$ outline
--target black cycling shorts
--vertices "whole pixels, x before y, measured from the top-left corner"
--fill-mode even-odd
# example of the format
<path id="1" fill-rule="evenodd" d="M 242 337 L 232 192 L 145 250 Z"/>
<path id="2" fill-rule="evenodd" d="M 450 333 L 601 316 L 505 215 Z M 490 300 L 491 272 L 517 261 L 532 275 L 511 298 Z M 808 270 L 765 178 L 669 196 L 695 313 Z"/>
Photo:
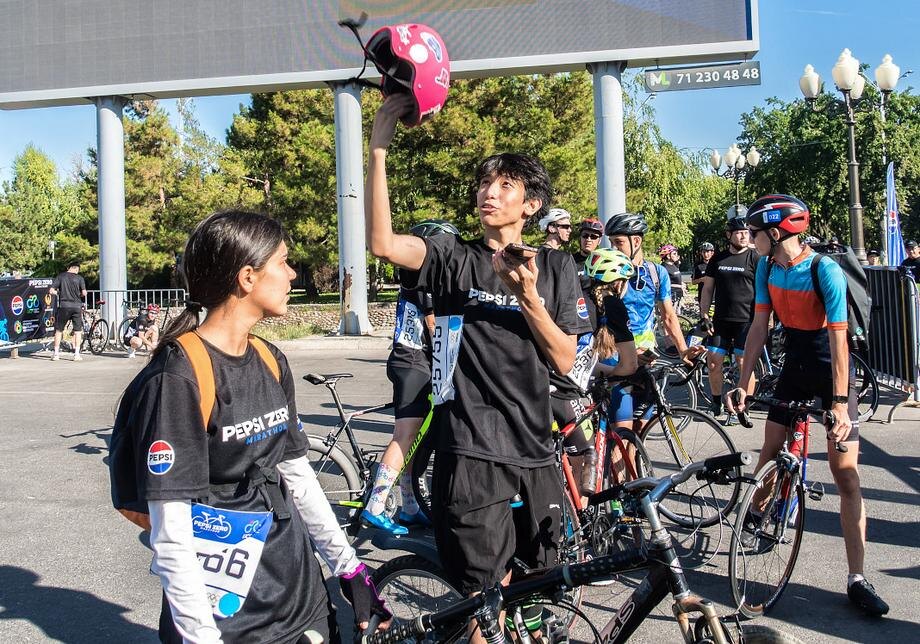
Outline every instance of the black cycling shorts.
<path id="1" fill-rule="evenodd" d="M 426 418 L 431 408 L 429 397 L 431 393 L 431 376 L 429 372 L 413 367 L 396 366 L 388 362 L 386 372 L 388 379 L 393 383 L 393 398 L 395 406 L 394 414 L 396 419 L 409 418 Z"/>
<path id="2" fill-rule="evenodd" d="M 54 314 L 55 318 L 54 327 L 56 332 L 63 332 L 69 320 L 72 324 L 72 328 L 73 332 L 83 332 L 82 315 L 82 309 L 79 307 L 58 307 Z"/>
<path id="3" fill-rule="evenodd" d="M 440 557 L 449 581 L 464 595 L 472 594 L 501 580 L 511 568 L 513 559 L 517 557 L 532 569 L 555 565 L 561 518 L 562 488 L 558 471 L 555 465 L 527 468 L 438 451 L 436 455 L 432 482 L 434 531 Z M 518 493 L 525 502 L 521 508 L 512 509 L 509 500 Z"/>
<path id="4" fill-rule="evenodd" d="M 817 399 L 820 407 L 825 410 L 830 410 L 833 393 L 833 384 L 828 365 L 826 373 L 817 373 L 814 365 L 807 368 L 801 365 L 787 364 L 783 368 L 779 376 L 773 397 L 780 400 L 801 402 Z M 848 388 L 848 412 L 852 425 L 850 432 L 842 442 L 859 440 L 858 404 L 855 381 L 855 371 L 852 361 L 850 365 Z M 794 420 L 794 412 L 771 406 L 767 419 L 789 428 Z"/>
<path id="5" fill-rule="evenodd" d="M 564 429 L 571 422 L 584 415 L 586 408 L 591 404 L 591 400 L 585 397 L 571 398 L 564 398 L 551 395 L 550 400 L 553 418 L 559 430 Z M 584 419 L 580 426 L 573 429 L 566 437 L 563 442 L 564 449 L 571 454 L 580 454 L 593 446 L 593 441 L 589 440 L 593 433 L 590 417 Z"/>
<path id="6" fill-rule="evenodd" d="M 743 355 L 746 339 L 750 328 L 751 322 L 713 321 L 714 335 L 707 340 L 706 345 L 710 351 L 723 355 L 728 355 L 731 351 L 736 355 Z"/>

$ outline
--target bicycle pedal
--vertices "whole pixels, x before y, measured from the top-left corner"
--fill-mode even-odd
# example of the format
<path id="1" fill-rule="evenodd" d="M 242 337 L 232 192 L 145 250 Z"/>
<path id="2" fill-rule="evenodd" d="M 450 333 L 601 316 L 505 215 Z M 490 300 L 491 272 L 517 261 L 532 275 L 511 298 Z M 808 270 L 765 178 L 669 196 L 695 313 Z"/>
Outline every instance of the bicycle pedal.
<path id="1" fill-rule="evenodd" d="M 820 501 L 823 499 L 825 492 L 823 484 L 819 482 L 813 482 L 808 485 L 808 494 L 810 499 L 816 501 Z"/>

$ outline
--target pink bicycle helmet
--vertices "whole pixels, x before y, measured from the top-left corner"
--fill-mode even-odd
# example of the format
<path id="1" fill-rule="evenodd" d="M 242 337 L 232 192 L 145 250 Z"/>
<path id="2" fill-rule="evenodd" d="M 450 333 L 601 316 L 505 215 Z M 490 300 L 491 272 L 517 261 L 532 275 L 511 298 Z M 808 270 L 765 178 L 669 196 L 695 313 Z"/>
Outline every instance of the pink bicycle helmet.
<path id="1" fill-rule="evenodd" d="M 440 111 L 446 101 L 450 82 L 450 62 L 447 48 L 438 32 L 429 26 L 422 24 L 400 24 L 382 27 L 372 35 L 365 48 L 367 56 L 383 76 L 381 90 L 384 96 L 400 93 L 410 93 L 415 100 L 416 110 L 400 119 L 408 127 L 417 126 Z"/>
<path id="2" fill-rule="evenodd" d="M 660 256 L 663 258 L 669 256 L 673 252 L 678 252 L 678 249 L 674 245 L 670 244 L 665 244 L 660 247 L 658 251 Z"/>

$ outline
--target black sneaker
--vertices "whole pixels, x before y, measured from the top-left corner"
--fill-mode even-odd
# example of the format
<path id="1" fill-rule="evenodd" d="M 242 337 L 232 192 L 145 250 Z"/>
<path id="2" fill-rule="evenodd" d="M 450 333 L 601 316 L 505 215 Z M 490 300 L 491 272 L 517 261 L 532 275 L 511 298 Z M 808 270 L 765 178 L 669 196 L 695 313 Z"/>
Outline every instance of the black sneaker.
<path id="1" fill-rule="evenodd" d="M 714 395 L 713 400 L 710 406 L 709 411 L 712 416 L 718 418 L 722 413 L 723 408 L 721 394 L 719 395 Z"/>
<path id="2" fill-rule="evenodd" d="M 887 614 L 889 610 L 889 605 L 883 600 L 879 596 L 872 585 L 867 580 L 863 579 L 848 585 L 847 594 L 850 601 L 869 615 L 878 617 Z"/>

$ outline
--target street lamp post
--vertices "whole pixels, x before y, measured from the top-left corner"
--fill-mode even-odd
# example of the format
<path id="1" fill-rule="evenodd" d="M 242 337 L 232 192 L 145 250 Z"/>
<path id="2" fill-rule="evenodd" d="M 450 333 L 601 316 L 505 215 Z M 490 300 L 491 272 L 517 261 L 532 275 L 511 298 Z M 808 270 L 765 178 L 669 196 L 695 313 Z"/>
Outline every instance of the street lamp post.
<path id="1" fill-rule="evenodd" d="M 855 106 L 862 96 L 866 80 L 861 74 L 859 60 L 853 57 L 849 49 L 844 49 L 832 70 L 832 76 L 836 87 L 843 97 L 844 116 L 848 135 L 848 161 L 849 211 L 851 246 L 858 259 L 865 264 L 866 260 L 863 229 L 863 208 L 860 201 L 859 166 L 856 156 L 855 131 Z M 882 93 L 881 106 L 884 123 L 884 104 L 888 94 L 893 90 L 899 76 L 900 69 L 891 62 L 891 57 L 887 54 L 875 72 L 878 88 Z M 799 81 L 800 90 L 813 109 L 817 109 L 816 100 L 821 92 L 821 80 L 812 65 L 806 65 L 804 72 Z M 886 156 L 883 140 L 883 157 Z"/>
<path id="2" fill-rule="evenodd" d="M 722 157 L 717 150 L 713 150 L 709 158 L 710 164 L 716 174 L 733 179 L 735 188 L 736 199 L 735 204 L 737 210 L 740 205 L 740 193 L 739 184 L 741 177 L 756 168 L 760 161 L 761 155 L 753 145 L 745 155 L 737 145 L 733 143 Z M 720 173 L 720 169 L 724 159 L 726 169 Z"/>

